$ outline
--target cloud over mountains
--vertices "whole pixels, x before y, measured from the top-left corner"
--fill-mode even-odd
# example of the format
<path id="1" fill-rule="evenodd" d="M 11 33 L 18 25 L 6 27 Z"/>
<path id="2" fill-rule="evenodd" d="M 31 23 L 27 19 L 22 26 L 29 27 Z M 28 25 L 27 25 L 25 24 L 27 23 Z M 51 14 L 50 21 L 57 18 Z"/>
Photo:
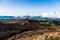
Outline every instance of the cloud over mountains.
<path id="1" fill-rule="evenodd" d="M 6 10 L 0 9 L 0 16 L 39 16 L 43 17 L 56 18 L 60 18 L 60 12 L 46 12 L 40 13 L 42 12 L 35 12 L 37 13 L 33 12 L 23 12 L 23 11 L 19 13 L 19 12 L 14 13 L 13 11 L 12 13 Z"/>
<path id="2" fill-rule="evenodd" d="M 1 0 L 0 3 L 0 16 L 23 16 L 27 15 L 32 16 L 38 16 L 47 17 L 56 18 L 60 18 L 60 1 L 58 0 Z M 55 14 L 55 12 L 56 12 L 56 13 Z"/>

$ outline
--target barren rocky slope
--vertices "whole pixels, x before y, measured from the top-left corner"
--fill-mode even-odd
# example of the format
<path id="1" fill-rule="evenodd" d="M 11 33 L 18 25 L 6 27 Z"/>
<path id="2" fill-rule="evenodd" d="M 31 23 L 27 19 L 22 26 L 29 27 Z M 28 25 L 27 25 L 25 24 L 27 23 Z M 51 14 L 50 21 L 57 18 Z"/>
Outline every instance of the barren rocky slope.
<path id="1" fill-rule="evenodd" d="M 21 34 L 17 34 L 7 39 L 10 40 L 60 40 L 60 32 L 49 32 L 41 33 L 37 31 L 36 30 L 34 34 L 34 31 L 27 31 L 29 32 L 25 32 Z"/>
<path id="2" fill-rule="evenodd" d="M 28 19 L 23 19 L 23 20 L 12 20 L 13 21 L 7 22 L 7 23 L 0 23 L 0 40 L 50 40 L 50 39 L 48 39 L 48 38 L 50 38 L 50 35 L 53 39 L 55 36 L 58 37 L 59 40 L 60 40 L 60 36 L 59 35 L 60 35 L 60 32 L 57 32 L 57 31 L 53 30 L 53 32 L 51 30 L 49 30 L 49 26 L 48 25 L 42 25 L 42 24 L 38 23 L 39 21 L 35 21 L 33 20 L 33 21 Z M 47 37 L 47 39 L 46 38 Z M 52 39 L 51 40 L 52 40 Z"/>

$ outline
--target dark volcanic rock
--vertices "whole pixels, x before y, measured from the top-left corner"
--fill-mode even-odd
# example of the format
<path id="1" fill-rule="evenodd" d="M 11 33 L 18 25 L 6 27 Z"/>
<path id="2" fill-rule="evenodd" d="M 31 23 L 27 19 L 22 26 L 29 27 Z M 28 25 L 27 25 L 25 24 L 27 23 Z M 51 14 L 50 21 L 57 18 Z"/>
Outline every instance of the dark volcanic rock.
<path id="1" fill-rule="evenodd" d="M 5 35 L 5 33 L 2 35 L 0 35 L 0 39 L 1 38 L 6 38 L 13 35 L 14 34 L 18 33 L 22 33 L 26 31 L 30 30 L 43 29 L 48 29 L 44 26 L 43 26 L 40 24 L 36 22 L 34 22 L 28 19 L 25 19 L 21 20 L 13 20 L 9 22 L 5 23 L 0 23 L 0 32 L 7 32 Z M 8 36 L 7 37 L 7 35 L 8 35 Z M 4 37 L 2 37 L 2 36 L 3 36 Z"/>

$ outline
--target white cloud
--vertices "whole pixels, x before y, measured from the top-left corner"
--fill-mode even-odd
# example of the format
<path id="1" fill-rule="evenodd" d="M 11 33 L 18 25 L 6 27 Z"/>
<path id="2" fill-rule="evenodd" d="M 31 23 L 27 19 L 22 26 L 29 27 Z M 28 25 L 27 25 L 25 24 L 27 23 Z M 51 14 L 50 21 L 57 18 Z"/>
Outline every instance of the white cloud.
<path id="1" fill-rule="evenodd" d="M 8 15 L 6 12 L 5 10 L 1 9 L 0 10 L 0 16 L 5 15 L 7 14 Z"/>
<path id="2" fill-rule="evenodd" d="M 38 11 L 25 10 L 26 11 L 22 10 L 18 10 L 20 11 L 15 10 L 11 10 L 1 9 L 0 7 L 0 16 L 24 16 L 24 15 L 37 16 L 47 17 L 54 18 L 60 18 L 60 13 L 59 12 L 53 13 L 55 12 L 51 12 L 47 13 L 49 12 L 44 12 L 42 13 Z"/>
<path id="3" fill-rule="evenodd" d="M 60 13 L 58 12 L 55 13 L 51 12 L 49 13 L 44 13 L 40 16 L 44 17 L 55 18 L 60 18 Z"/>

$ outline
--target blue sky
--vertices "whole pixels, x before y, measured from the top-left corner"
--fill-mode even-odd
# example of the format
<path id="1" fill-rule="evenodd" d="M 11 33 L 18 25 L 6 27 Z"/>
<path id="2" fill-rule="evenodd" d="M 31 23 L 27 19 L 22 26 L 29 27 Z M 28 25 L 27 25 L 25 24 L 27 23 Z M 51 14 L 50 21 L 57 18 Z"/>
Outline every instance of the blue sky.
<path id="1" fill-rule="evenodd" d="M 33 16 L 37 16 L 50 17 L 56 17 L 60 18 L 60 16 L 57 15 L 60 15 L 60 0 L 0 0 L 0 15 L 3 16 L 3 15 L 6 16 L 4 15 L 10 16 L 8 15 L 15 16 L 21 16 L 28 15 Z M 56 13 L 55 14 L 55 12 L 56 12 Z"/>

